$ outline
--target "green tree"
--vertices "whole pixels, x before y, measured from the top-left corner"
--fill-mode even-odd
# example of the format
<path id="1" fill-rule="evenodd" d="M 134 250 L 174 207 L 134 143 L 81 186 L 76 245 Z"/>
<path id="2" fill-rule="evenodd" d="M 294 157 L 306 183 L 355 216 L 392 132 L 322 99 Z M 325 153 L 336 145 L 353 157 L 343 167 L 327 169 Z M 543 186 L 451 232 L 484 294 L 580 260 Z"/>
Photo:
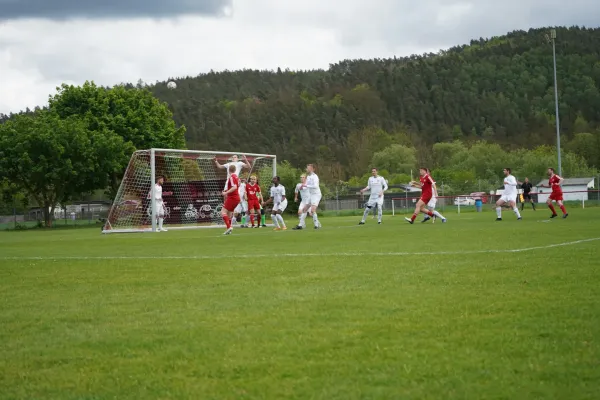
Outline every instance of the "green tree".
<path id="1" fill-rule="evenodd" d="M 574 137 L 568 144 L 567 149 L 574 153 L 583 157 L 590 166 L 598 168 L 600 167 L 600 135 L 594 135 L 590 133 L 577 133 Z"/>
<path id="2" fill-rule="evenodd" d="M 117 86 L 111 89 L 96 86 L 93 82 L 86 82 L 81 87 L 64 84 L 58 89 L 58 93 L 50 98 L 49 103 L 50 110 L 61 118 L 77 117 L 85 121 L 87 129 L 98 133 L 115 134 L 123 138 L 124 142 L 133 144 L 134 149 L 163 148 L 185 149 L 185 127 L 176 127 L 171 112 L 165 103 L 160 102 L 147 88 L 126 88 L 122 86 Z M 109 192 L 112 198 L 116 193 L 121 177 L 127 164 L 125 163 L 112 174 L 109 185 Z"/>
<path id="3" fill-rule="evenodd" d="M 408 174 L 416 168 L 416 150 L 413 148 L 397 144 L 393 144 L 374 154 L 370 165 L 383 171 L 384 169 L 392 173 L 401 173 Z"/>
<path id="4" fill-rule="evenodd" d="M 54 113 L 44 110 L 31 115 L 19 115 L 0 126 L 0 179 L 5 179 L 27 192 L 42 207 L 46 226 L 51 226 L 51 217 L 57 204 L 63 204 L 74 196 L 107 187 L 110 175 L 121 169 L 127 162 L 133 149 L 131 143 L 125 143 L 123 138 L 105 129 L 101 131 L 89 130 L 85 121 L 76 117 L 60 118 Z"/>

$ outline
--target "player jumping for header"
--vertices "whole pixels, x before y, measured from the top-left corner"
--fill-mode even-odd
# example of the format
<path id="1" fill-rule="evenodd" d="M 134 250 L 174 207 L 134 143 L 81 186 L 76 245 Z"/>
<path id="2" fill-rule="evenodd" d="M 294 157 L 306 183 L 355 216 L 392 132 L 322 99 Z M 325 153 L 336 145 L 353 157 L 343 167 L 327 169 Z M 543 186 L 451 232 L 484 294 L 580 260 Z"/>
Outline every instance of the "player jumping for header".
<path id="1" fill-rule="evenodd" d="M 505 204 L 509 204 L 516 216 L 518 220 L 522 219 L 519 211 L 516 205 L 517 193 L 517 189 L 518 183 L 515 177 L 511 173 L 511 168 L 504 168 L 503 172 L 505 176 L 504 181 L 504 190 L 502 195 L 496 203 L 496 211 L 497 217 L 496 221 L 502 221 L 502 208 Z"/>
<path id="2" fill-rule="evenodd" d="M 243 168 L 248 168 L 246 169 L 251 170 L 251 166 L 247 160 L 246 156 L 243 156 L 244 161 L 239 161 L 237 154 L 231 157 L 231 161 L 221 165 L 218 161 L 216 157 L 213 158 L 213 161 L 216 167 L 220 169 L 227 169 L 227 178 L 229 178 L 232 172 L 230 167 L 233 165 L 235 168 L 233 173 L 239 177 Z M 224 189 L 227 190 L 227 182 Z"/>
<path id="3" fill-rule="evenodd" d="M 411 186 L 417 187 L 421 188 L 422 192 L 421 196 L 419 200 L 416 205 L 415 210 L 411 218 L 406 217 L 405 220 L 411 224 L 413 224 L 416 218 L 420 212 L 424 213 L 431 217 L 435 216 L 441 219 L 444 224 L 446 222 L 446 218 L 437 211 L 431 211 L 427 209 L 427 205 L 433 197 L 433 188 L 434 182 L 431 176 L 427 173 L 428 169 L 423 166 L 420 170 L 420 182 L 411 182 Z"/>
<path id="4" fill-rule="evenodd" d="M 366 204 L 362 219 L 359 223 L 359 225 L 364 225 L 371 208 L 376 207 L 378 210 L 378 224 L 382 224 L 382 208 L 384 200 L 384 193 L 388 188 L 387 182 L 383 177 L 379 176 L 377 168 L 372 168 L 372 176 L 368 178 L 368 183 L 366 187 L 360 190 L 361 194 L 368 190 L 370 191 L 370 198 Z"/>

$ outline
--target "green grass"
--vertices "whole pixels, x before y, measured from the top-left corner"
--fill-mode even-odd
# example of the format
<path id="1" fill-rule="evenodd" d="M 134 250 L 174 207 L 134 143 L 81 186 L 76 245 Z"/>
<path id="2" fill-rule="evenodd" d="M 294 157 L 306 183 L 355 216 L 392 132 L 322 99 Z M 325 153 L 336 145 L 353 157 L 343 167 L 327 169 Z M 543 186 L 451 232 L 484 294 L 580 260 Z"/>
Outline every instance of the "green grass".
<path id="1" fill-rule="evenodd" d="M 357 217 L 323 218 L 323 230 L 274 232 L 270 230 L 237 230 L 227 238 L 215 229 L 159 233 L 101 235 L 98 228 L 48 231 L 0 232 L 0 399 L 571 399 L 597 399 L 600 388 L 600 244 L 600 234 L 600 209 L 573 210 L 568 219 L 547 220 L 548 210 L 525 210 L 523 222 L 507 211 L 503 222 L 495 222 L 493 212 L 448 214 L 449 223 L 407 225 L 401 217 L 388 216 L 380 227 L 369 217 L 366 226 L 356 226 Z"/>

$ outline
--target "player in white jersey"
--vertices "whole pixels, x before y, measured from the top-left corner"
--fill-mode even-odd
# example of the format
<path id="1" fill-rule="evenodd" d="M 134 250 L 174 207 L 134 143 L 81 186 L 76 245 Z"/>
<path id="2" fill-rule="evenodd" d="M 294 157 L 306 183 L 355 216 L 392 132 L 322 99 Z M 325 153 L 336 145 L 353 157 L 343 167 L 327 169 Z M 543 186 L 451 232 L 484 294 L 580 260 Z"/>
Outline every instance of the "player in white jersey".
<path id="1" fill-rule="evenodd" d="M 367 217 L 371 209 L 375 206 L 378 210 L 378 224 L 381 224 L 382 220 L 382 209 L 384 198 L 384 193 L 388 188 L 387 182 L 383 177 L 379 176 L 377 168 L 372 168 L 372 175 L 369 179 L 366 187 L 360 190 L 361 194 L 368 190 L 370 191 L 370 196 L 368 201 L 366 204 L 362 219 L 359 223 L 359 225 L 364 225 Z"/>
<path id="2" fill-rule="evenodd" d="M 504 181 L 504 190 L 502 195 L 496 203 L 496 211 L 497 217 L 496 221 L 502 221 L 502 205 L 508 204 L 513 210 L 518 220 L 521 220 L 521 216 L 517 207 L 516 208 L 517 190 L 518 183 L 515 177 L 511 175 L 511 168 L 504 168 L 503 172 L 505 176 Z"/>
<path id="3" fill-rule="evenodd" d="M 431 212 L 435 211 L 437 200 L 438 194 L 436 182 L 434 181 L 432 185 L 432 191 L 433 195 L 430 201 L 428 202 L 427 207 Z M 426 214 L 425 214 L 423 219 L 421 222 L 423 223 L 428 221 L 429 220 L 433 218 Z M 427 169 L 427 173 L 430 177 L 431 176 L 431 172 L 429 168 Z M 434 214 L 433 221 L 434 223 L 435 221 L 435 216 Z"/>
<path id="4" fill-rule="evenodd" d="M 300 194 L 300 199 L 301 201 L 298 209 L 299 223 L 296 227 L 292 228 L 295 230 L 300 230 L 305 228 L 305 220 L 307 213 L 310 208 L 310 192 L 308 188 L 304 186 L 306 182 L 306 174 L 302 174 L 300 178 L 301 178 L 301 183 L 296 184 L 295 193 L 295 202 L 298 202 L 298 197 Z"/>
<path id="5" fill-rule="evenodd" d="M 163 226 L 165 214 L 165 204 L 163 200 L 163 190 L 162 186 L 164 182 L 164 177 L 158 175 L 154 190 L 154 198 L 156 210 L 156 215 L 158 222 L 158 232 L 162 231 L 164 232 L 168 231 Z M 152 189 L 148 195 L 148 199 L 151 199 Z M 171 192 L 165 192 L 165 194 L 171 194 Z"/>
<path id="6" fill-rule="evenodd" d="M 246 179 L 240 179 L 240 186 L 238 189 L 238 193 L 240 197 L 240 202 L 234 211 L 234 217 L 232 220 L 232 224 L 235 224 L 237 220 L 236 216 L 241 216 L 241 223 L 240 228 L 247 228 L 246 214 L 248 210 L 248 204 L 246 192 Z"/>
<path id="7" fill-rule="evenodd" d="M 272 180 L 273 185 L 270 190 L 270 198 L 262 205 L 265 205 L 271 202 L 273 203 L 273 208 L 271 214 L 272 219 L 275 226 L 274 230 L 278 231 L 283 230 L 288 230 L 282 217 L 282 214 L 286 208 L 288 203 L 285 193 L 285 189 L 280 183 L 280 176 L 275 176 Z"/>
<path id="8" fill-rule="evenodd" d="M 248 168 L 246 169 L 251 170 L 251 166 L 247 160 L 246 156 L 243 156 L 244 161 L 239 161 L 237 154 L 231 157 L 231 161 L 221 165 L 218 161 L 216 157 L 214 157 L 213 161 L 216 167 L 220 169 L 226 169 L 227 173 L 227 180 L 230 177 L 229 166 L 233 164 L 236 168 L 235 173 L 241 180 L 241 176 L 240 174 L 243 168 Z M 227 189 L 227 181 L 226 179 L 225 190 Z"/>
<path id="9" fill-rule="evenodd" d="M 314 170 L 314 164 L 308 164 L 306 169 L 307 173 L 306 181 L 302 188 L 309 188 L 310 200 L 310 213 L 312 216 L 315 229 L 319 229 L 321 225 L 318 219 L 317 213 L 317 209 L 322 196 L 320 188 L 319 179 Z"/>

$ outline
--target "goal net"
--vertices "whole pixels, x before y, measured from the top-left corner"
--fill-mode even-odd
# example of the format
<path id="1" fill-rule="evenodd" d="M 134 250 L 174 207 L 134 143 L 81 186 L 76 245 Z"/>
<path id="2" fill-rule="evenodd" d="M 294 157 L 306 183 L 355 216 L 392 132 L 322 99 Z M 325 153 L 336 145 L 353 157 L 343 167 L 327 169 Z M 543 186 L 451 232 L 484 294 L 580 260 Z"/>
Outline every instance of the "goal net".
<path id="1" fill-rule="evenodd" d="M 156 231 L 156 217 L 158 213 L 153 195 L 156 179 L 160 176 L 164 177 L 163 189 L 164 221 L 165 227 L 169 229 L 179 229 L 223 226 L 223 222 L 220 215 L 224 199 L 222 194 L 227 178 L 227 169 L 216 166 L 230 162 L 233 155 L 238 155 L 239 161 L 250 165 L 242 168 L 239 178 L 248 179 L 252 174 L 257 176 L 263 194 L 267 199 L 272 177 L 276 174 L 276 157 L 272 155 L 242 153 L 160 149 L 137 150 L 131 158 L 104 226 L 103 233 Z"/>

